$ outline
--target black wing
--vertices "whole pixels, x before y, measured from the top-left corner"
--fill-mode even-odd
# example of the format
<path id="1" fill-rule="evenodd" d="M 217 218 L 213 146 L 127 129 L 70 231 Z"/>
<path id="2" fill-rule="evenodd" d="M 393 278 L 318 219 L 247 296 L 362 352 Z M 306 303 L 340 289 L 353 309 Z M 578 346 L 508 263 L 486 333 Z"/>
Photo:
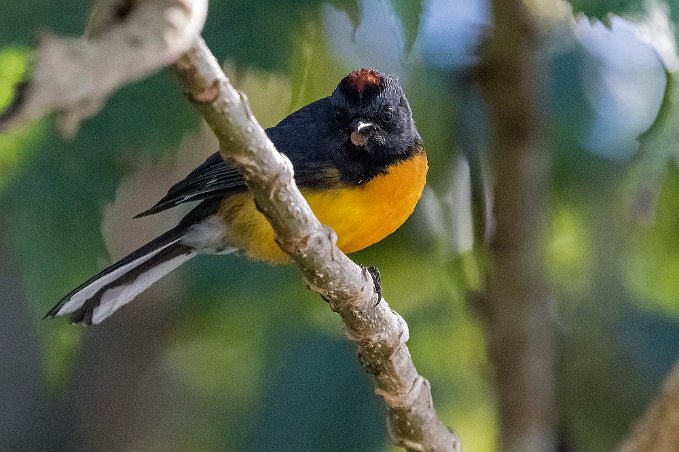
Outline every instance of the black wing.
<path id="1" fill-rule="evenodd" d="M 184 179 L 172 186 L 166 195 L 151 208 L 139 214 L 135 218 L 151 215 L 187 202 L 223 197 L 232 192 L 247 189 L 240 172 L 223 160 L 219 153 L 214 153 L 206 161 L 195 169 Z"/>
<path id="2" fill-rule="evenodd" d="M 298 185 L 308 187 L 319 187 L 337 178 L 332 165 L 333 149 L 338 148 L 342 143 L 328 143 L 327 117 L 330 106 L 329 98 L 324 98 L 306 106 L 290 115 L 274 127 L 265 130 L 267 134 L 278 150 L 287 156 L 292 162 L 295 172 L 295 179 Z M 238 170 L 223 160 L 219 153 L 215 153 L 189 174 L 186 178 L 172 186 L 166 195 L 151 208 L 136 217 L 154 214 L 187 202 L 219 198 L 248 189 Z"/>

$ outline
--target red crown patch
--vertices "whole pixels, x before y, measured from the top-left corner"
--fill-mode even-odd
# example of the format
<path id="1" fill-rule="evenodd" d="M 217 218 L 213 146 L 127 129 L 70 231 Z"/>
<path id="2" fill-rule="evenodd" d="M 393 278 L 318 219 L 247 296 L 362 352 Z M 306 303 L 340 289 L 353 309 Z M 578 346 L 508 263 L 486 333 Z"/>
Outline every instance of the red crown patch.
<path id="1" fill-rule="evenodd" d="M 379 93 L 384 89 L 385 83 L 384 77 L 377 71 L 373 69 L 364 68 L 352 72 L 345 77 L 340 83 L 340 91 L 348 98 L 358 98 L 359 100 L 365 97 L 370 97 Z"/>
<path id="2" fill-rule="evenodd" d="M 364 68 L 350 73 L 350 74 L 345 77 L 348 87 L 351 87 L 360 93 L 361 93 L 370 87 L 377 87 L 383 83 L 383 77 L 376 70 Z"/>

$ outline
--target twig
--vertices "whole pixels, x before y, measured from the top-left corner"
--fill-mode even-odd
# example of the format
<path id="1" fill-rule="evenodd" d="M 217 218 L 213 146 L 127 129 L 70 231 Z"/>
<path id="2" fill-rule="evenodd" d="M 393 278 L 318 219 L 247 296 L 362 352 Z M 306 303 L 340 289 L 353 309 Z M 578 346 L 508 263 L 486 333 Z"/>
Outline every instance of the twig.
<path id="1" fill-rule="evenodd" d="M 328 299 L 332 309 L 340 315 L 348 338 L 357 346 L 361 364 L 366 372 L 374 376 L 377 392 L 386 404 L 391 437 L 396 444 L 412 451 L 460 451 L 459 438 L 439 421 L 433 406 L 429 383 L 417 373 L 406 345 L 408 338 L 407 325 L 399 315 L 390 309 L 386 301 L 377 304 L 373 280 L 367 269 L 359 267 L 338 249 L 334 232 L 319 223 L 294 183 L 292 167 L 288 159 L 277 151 L 251 112 L 244 95 L 234 89 L 201 38 L 193 48 L 178 60 L 174 69 L 189 100 L 193 102 L 218 137 L 223 157 L 235 163 L 242 172 L 259 208 L 273 226 L 280 247 L 292 257 L 299 266 L 309 287 Z"/>
<path id="2" fill-rule="evenodd" d="M 679 361 L 666 379 L 661 392 L 648 409 L 642 418 L 636 423 L 630 436 L 620 445 L 618 452 L 669 452 L 679 450 Z"/>
<path id="3" fill-rule="evenodd" d="M 73 38 L 60 38 L 47 33 L 41 37 L 36 62 L 28 83 L 19 92 L 22 97 L 17 97 L 8 110 L 0 113 L 0 131 L 20 123 L 41 117 L 54 111 L 60 112 L 60 125 L 64 135 L 73 136 L 77 130 L 80 121 L 97 113 L 112 92 L 126 83 L 143 78 L 155 71 L 172 63 L 189 48 L 202 29 L 207 12 L 207 0 L 98 0 L 92 10 L 88 27 L 88 36 Z"/>

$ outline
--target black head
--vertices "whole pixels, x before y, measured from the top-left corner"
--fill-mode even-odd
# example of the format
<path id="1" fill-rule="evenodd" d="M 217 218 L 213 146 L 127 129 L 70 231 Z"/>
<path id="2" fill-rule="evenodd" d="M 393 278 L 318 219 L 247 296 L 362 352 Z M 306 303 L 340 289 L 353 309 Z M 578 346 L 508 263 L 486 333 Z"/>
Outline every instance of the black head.
<path id="1" fill-rule="evenodd" d="M 305 186 L 335 186 L 338 181 L 353 185 L 365 183 L 375 177 L 389 171 L 390 166 L 423 152 L 421 140 L 414 123 L 409 104 L 396 78 L 371 69 L 362 69 L 353 72 L 342 79 L 332 95 L 314 102 L 293 113 L 267 132 L 279 151 L 285 153 L 293 162 L 297 178 L 304 172 Z M 329 184 L 327 174 L 331 174 L 333 180 Z"/>
<path id="2" fill-rule="evenodd" d="M 401 158 L 406 158 L 421 141 L 413 120 L 411 110 L 407 99 L 395 76 L 387 75 L 372 69 L 360 69 L 349 74 L 341 80 L 331 97 L 333 119 L 336 131 L 344 140 L 343 150 L 361 159 L 397 161 Z"/>

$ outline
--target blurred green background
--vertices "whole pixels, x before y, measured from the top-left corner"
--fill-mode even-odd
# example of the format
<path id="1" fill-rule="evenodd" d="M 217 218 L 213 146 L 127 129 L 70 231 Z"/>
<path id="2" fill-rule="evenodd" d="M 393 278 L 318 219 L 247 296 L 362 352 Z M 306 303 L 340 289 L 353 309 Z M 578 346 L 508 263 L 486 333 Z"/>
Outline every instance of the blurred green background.
<path id="1" fill-rule="evenodd" d="M 202 257 L 186 265 L 97 328 L 72 327 L 62 320 L 42 321 L 42 316 L 71 288 L 174 223 L 186 210 L 131 220 L 217 148 L 214 141 L 167 71 L 117 91 L 99 114 L 83 123 L 74 140 L 61 138 L 51 118 L 0 134 L 0 350 L 0 450 L 59 450 L 390 451 L 382 407 L 329 307 L 304 287 L 296 267 L 270 266 L 236 257 Z M 573 1 L 575 10 L 603 19 L 610 12 L 637 20 L 600 23 L 565 16 L 541 2 L 536 10 L 551 27 L 544 48 L 550 83 L 544 94 L 552 175 L 544 247 L 552 289 L 551 316 L 558 338 L 558 424 L 563 450 L 611 450 L 646 406 L 679 353 L 679 180 L 675 161 L 678 143 L 671 66 L 638 35 L 644 1 Z M 480 285 L 478 250 L 472 246 L 469 189 L 483 165 L 487 125 L 483 102 L 469 80 L 481 37 L 488 24 L 488 5 L 482 1 L 249 1 L 212 1 L 203 37 L 238 86 L 247 93 L 260 123 L 269 127 L 300 106 L 329 94 L 345 73 L 364 65 L 400 75 L 430 158 L 429 189 L 414 216 L 401 229 L 381 243 L 353 256 L 357 262 L 381 268 L 385 297 L 410 325 L 410 348 L 419 371 L 430 380 L 438 412 L 461 436 L 466 451 L 490 451 L 496 449 L 496 404 L 481 320 L 466 303 L 466 292 Z M 5 1 L 0 1 L 0 105 L 5 105 L 27 70 L 38 32 L 48 29 L 62 35 L 80 35 L 89 11 L 82 2 Z M 648 186 L 659 187 L 657 203 L 645 205 L 651 213 L 639 220 L 629 208 Z M 651 36 L 670 38 L 657 23 L 650 23 Z M 679 2 L 672 1 L 668 19 L 679 17 Z M 666 108 L 658 123 L 656 117 L 664 98 Z"/>

